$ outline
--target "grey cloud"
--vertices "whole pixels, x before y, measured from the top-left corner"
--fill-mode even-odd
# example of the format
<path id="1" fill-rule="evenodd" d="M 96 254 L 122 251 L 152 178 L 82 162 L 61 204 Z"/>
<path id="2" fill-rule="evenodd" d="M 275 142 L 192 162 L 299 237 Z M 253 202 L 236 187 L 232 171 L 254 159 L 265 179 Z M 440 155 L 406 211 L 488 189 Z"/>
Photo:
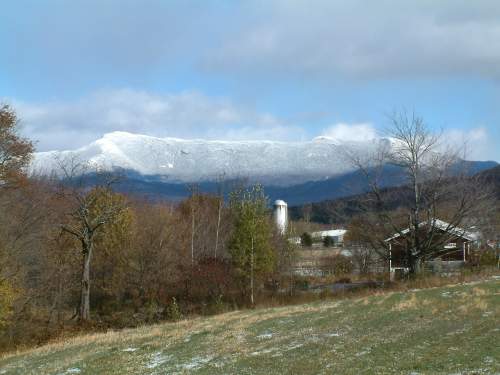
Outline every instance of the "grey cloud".
<path id="1" fill-rule="evenodd" d="M 268 6 L 253 9 L 256 21 L 245 24 L 238 33 L 227 38 L 222 48 L 207 56 L 207 68 L 239 74 L 245 72 L 283 74 L 306 74 L 310 77 L 328 78 L 375 79 L 404 77 L 466 75 L 500 78 L 500 23 L 500 4 L 496 1 L 405 1 L 393 0 L 389 1 L 299 1 L 295 2 L 277 1 Z"/>
<path id="2" fill-rule="evenodd" d="M 457 1 L 453 0 L 431 1 L 402 1 L 398 0 L 362 1 L 319 0 L 232 2 L 170 1 L 104 1 L 91 0 L 66 2 L 34 2 L 29 9 L 18 11 L 24 15 L 15 23 L 11 21 L 0 37 L 8 66 L 14 71 L 25 65 L 35 63 L 41 74 L 50 74 L 53 79 L 77 80 L 79 76 L 97 77 L 103 82 L 113 83 L 113 79 L 122 72 L 128 80 L 145 79 L 153 72 L 168 72 L 170 68 L 188 66 L 226 76 L 235 75 L 239 78 L 266 78 L 284 75 L 288 78 L 325 80 L 329 77 L 348 79 L 372 79 L 427 76 L 476 75 L 496 79 L 500 77 L 500 3 L 495 0 Z"/>
<path id="3" fill-rule="evenodd" d="M 215 98 L 206 96 L 198 92 L 185 92 L 177 94 L 159 95 L 144 91 L 124 89 L 116 90 L 100 91 L 76 101 L 61 101 L 42 103 L 31 103 L 12 100 L 10 101 L 19 114 L 23 126 L 22 130 L 25 135 L 36 141 L 38 150 L 65 149 L 82 146 L 98 138 L 106 133 L 118 130 L 163 137 L 222 139 L 297 139 L 305 133 L 295 126 L 288 126 L 271 114 L 258 112 L 251 108 L 235 104 L 225 98 Z"/>

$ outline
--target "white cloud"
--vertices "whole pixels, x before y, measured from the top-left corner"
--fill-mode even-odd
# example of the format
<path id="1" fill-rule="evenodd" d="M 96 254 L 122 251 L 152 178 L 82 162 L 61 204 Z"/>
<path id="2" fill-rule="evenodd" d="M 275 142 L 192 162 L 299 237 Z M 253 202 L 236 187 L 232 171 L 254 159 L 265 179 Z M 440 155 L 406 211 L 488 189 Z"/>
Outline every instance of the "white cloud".
<path id="1" fill-rule="evenodd" d="M 254 109 L 234 103 L 224 97 L 212 97 L 193 91 L 162 95 L 144 91 L 123 89 L 117 90 L 99 91 L 78 100 L 70 101 L 54 101 L 42 103 L 34 103 L 1 99 L 11 103 L 21 119 L 22 133 L 36 142 L 37 151 L 71 149 L 85 145 L 112 131 L 124 131 L 162 137 L 195 138 L 230 140 L 270 140 L 295 141 L 309 138 L 311 129 L 287 123 L 271 113 L 259 112 Z M 468 130 L 458 129 L 447 129 L 443 136 L 444 145 L 462 149 L 464 155 L 471 160 L 499 160 L 494 138 L 483 125 Z M 378 137 L 375 124 L 367 123 L 338 123 L 325 128 L 320 135 L 340 141 L 369 141 Z"/>
<path id="2" fill-rule="evenodd" d="M 370 123 L 349 124 L 343 123 L 338 123 L 327 128 L 322 132 L 322 136 L 334 139 L 340 141 L 356 141 L 360 142 L 367 141 L 377 138 L 377 133 L 375 127 Z"/>
<path id="3" fill-rule="evenodd" d="M 65 102 L 30 103 L 10 100 L 22 120 L 22 130 L 25 135 L 36 141 L 38 150 L 63 149 L 74 148 L 87 144 L 108 132 L 119 130 L 164 137 L 223 139 L 278 139 L 285 140 L 296 139 L 303 134 L 302 130 L 293 126 L 287 126 L 276 117 L 268 113 L 261 113 L 246 107 L 234 104 L 229 99 L 209 97 L 198 92 L 185 92 L 177 94 L 161 95 L 128 89 L 100 91 L 75 101 Z"/>
<path id="4" fill-rule="evenodd" d="M 472 129 L 451 129 L 445 131 L 442 138 L 444 141 L 444 146 L 449 147 L 455 150 L 459 150 L 462 157 L 468 160 L 494 160 L 498 158 L 497 148 L 495 144 L 495 139 L 490 135 L 485 127 L 480 126 Z"/>
<path id="5" fill-rule="evenodd" d="M 498 152 L 495 144 L 496 140 L 489 132 L 487 128 L 483 126 L 479 126 L 471 129 L 461 129 L 451 128 L 444 131 L 441 137 L 440 148 L 443 150 L 451 150 L 459 153 L 459 155 L 467 160 L 498 160 Z M 321 136 L 331 138 L 340 141 L 355 141 L 360 142 L 373 140 L 378 138 L 379 136 L 374 125 L 370 123 L 349 124 L 343 123 L 338 123 L 323 130 Z"/>

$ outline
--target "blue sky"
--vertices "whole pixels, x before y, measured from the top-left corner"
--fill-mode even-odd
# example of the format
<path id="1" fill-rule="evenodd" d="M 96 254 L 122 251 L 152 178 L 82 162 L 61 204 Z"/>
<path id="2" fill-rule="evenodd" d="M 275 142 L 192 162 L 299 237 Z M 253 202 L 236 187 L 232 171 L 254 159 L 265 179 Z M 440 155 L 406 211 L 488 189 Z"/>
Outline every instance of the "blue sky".
<path id="1" fill-rule="evenodd" d="M 390 0 L 376 1 L 203 1 L 55 0 L 39 1 L 18 0 L 4 3 L 0 17 L 0 101 L 12 104 L 22 119 L 23 133 L 35 140 L 39 150 L 75 148 L 86 144 L 110 131 L 121 130 L 166 137 L 221 139 L 268 139 L 288 141 L 308 140 L 323 135 L 344 139 L 368 139 L 383 132 L 390 112 L 404 108 L 417 111 L 435 131 L 442 130 L 446 140 L 458 145 L 467 142 L 468 158 L 500 161 L 500 3 L 496 1 L 410 1 Z"/>

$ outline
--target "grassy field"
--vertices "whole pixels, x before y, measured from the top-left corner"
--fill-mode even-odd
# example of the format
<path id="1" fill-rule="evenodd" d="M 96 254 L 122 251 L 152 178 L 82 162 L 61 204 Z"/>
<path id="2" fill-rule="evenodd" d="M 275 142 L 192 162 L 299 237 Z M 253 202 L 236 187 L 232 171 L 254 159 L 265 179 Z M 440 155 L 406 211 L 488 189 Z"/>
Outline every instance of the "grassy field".
<path id="1" fill-rule="evenodd" d="M 236 312 L 215 316 L 103 334 L 82 336 L 21 353 L 11 354 L 0 359 L 0 374 L 264 374 L 500 374 L 500 278 L 487 281 L 437 288 L 388 293 L 359 298 L 320 302 L 297 306 Z"/>

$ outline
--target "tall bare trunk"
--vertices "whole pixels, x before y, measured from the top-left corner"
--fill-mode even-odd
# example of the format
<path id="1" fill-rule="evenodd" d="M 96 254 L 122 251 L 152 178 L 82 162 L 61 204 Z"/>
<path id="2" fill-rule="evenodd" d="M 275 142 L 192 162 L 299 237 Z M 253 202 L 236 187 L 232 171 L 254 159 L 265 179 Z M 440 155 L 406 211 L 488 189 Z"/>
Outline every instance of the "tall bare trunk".
<path id="1" fill-rule="evenodd" d="M 79 321 L 86 321 L 90 320 L 90 263 L 92 255 L 92 250 L 93 246 L 91 241 L 84 241 L 83 244 L 84 251 L 83 252 L 83 265 L 81 285 L 81 295 L 79 317 Z"/>
<path id="2" fill-rule="evenodd" d="M 254 242 L 253 237 L 252 235 L 251 242 L 251 251 L 250 278 L 250 289 L 251 293 L 250 297 L 252 306 L 254 305 Z"/>
<path id="3" fill-rule="evenodd" d="M 214 256 L 215 260 L 217 258 L 217 254 L 219 239 L 220 224 L 221 220 L 222 199 L 220 198 L 219 197 L 218 208 L 218 215 L 216 231 L 215 247 L 214 252 Z"/>
<path id="4" fill-rule="evenodd" d="M 416 264 L 417 260 L 413 253 L 412 254 L 413 250 L 418 255 L 420 251 L 420 235 L 419 231 L 420 223 L 420 198 L 419 175 L 420 164 L 419 158 L 417 154 L 415 154 L 412 159 L 413 159 L 413 167 L 412 174 L 414 193 L 414 211 L 412 216 L 413 236 L 413 248 L 409 248 L 408 261 L 409 273 L 412 275 L 416 273 L 417 269 Z"/>
<path id="5" fill-rule="evenodd" d="M 195 219 L 194 208 L 192 211 L 192 217 L 191 236 L 191 262 L 193 266 L 194 264 L 194 246 L 195 228 Z"/>

